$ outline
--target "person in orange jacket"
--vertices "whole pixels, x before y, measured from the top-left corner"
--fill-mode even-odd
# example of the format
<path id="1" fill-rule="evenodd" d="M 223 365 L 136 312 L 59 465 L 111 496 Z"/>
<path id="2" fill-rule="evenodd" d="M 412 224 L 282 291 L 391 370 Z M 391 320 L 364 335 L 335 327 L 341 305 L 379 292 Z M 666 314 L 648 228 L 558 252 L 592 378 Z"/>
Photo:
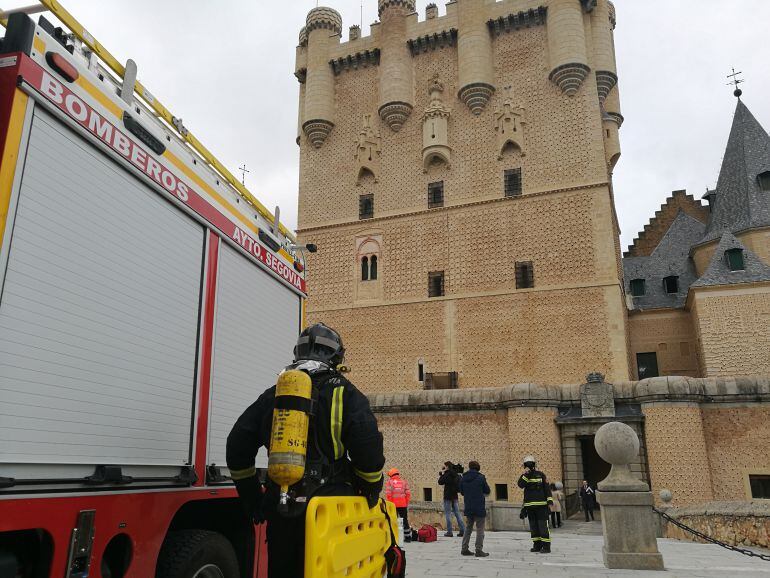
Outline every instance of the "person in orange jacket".
<path id="1" fill-rule="evenodd" d="M 411 498 L 411 494 L 407 480 L 401 478 L 400 473 L 397 468 L 391 468 L 387 473 L 389 479 L 385 484 L 385 488 L 386 500 L 392 502 L 395 506 L 399 517 L 403 518 L 404 536 L 405 541 L 411 541 L 411 531 L 408 520 L 408 506 Z"/>

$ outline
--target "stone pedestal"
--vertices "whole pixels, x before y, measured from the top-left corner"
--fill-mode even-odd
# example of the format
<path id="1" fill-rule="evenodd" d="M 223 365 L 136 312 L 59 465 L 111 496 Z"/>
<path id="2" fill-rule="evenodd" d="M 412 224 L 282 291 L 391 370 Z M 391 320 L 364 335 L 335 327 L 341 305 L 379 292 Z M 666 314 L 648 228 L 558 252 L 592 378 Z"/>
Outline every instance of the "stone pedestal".
<path id="1" fill-rule="evenodd" d="M 664 570 L 662 555 L 658 551 L 656 539 L 658 528 L 652 509 L 653 501 L 652 493 L 648 491 L 631 492 L 627 491 L 615 492 L 603 491 L 597 491 L 597 500 L 600 505 L 604 538 L 603 556 L 605 567 L 612 569 Z"/>
<path id="2" fill-rule="evenodd" d="M 658 525 L 652 509 L 653 497 L 646 483 L 634 477 L 628 465 L 639 452 L 639 440 L 633 429 L 621 422 L 610 422 L 600 427 L 595 437 L 595 446 L 600 456 L 612 465 L 610 475 L 598 485 L 597 500 L 601 507 L 604 540 L 603 555 L 605 567 L 612 569 L 652 570 L 664 570 L 663 559 L 657 548 Z"/>

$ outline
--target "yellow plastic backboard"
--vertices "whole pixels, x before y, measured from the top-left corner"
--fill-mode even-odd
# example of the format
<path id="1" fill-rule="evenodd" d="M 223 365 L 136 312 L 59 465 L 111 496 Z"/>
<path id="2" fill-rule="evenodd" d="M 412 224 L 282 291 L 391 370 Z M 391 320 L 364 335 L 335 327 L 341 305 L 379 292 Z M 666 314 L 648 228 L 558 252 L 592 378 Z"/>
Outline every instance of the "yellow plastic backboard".
<path id="1" fill-rule="evenodd" d="M 305 578 L 382 578 L 386 572 L 384 554 L 391 544 L 391 535 L 387 525 L 387 521 L 378 504 L 370 510 L 364 497 L 313 497 L 309 503 L 306 516 Z M 398 535 L 396 525 L 397 516 L 394 504 L 386 501 L 394 535 Z"/>

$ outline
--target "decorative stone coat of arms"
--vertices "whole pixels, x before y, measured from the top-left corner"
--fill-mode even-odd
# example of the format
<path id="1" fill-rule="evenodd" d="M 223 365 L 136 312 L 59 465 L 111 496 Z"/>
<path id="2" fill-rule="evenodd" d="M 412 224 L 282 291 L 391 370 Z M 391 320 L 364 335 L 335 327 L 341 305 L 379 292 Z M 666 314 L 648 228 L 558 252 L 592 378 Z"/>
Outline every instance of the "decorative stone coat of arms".
<path id="1" fill-rule="evenodd" d="M 581 385 L 580 391 L 582 414 L 583 417 L 611 417 L 615 416 L 614 394 L 614 389 L 612 385 L 604 381 L 604 375 L 597 373 L 592 373 L 587 375 L 587 383 Z"/>

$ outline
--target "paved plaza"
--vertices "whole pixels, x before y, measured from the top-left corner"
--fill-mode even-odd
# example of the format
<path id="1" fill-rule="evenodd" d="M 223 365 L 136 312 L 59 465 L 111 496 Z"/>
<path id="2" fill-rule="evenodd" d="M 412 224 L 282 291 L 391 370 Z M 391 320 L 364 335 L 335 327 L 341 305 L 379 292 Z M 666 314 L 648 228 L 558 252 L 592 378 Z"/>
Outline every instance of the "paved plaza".
<path id="1" fill-rule="evenodd" d="M 647 571 L 608 570 L 602 564 L 601 523 L 586 523 L 570 520 L 560 529 L 553 532 L 553 554 L 543 555 L 528 552 L 532 545 L 526 532 L 487 532 L 484 549 L 491 554 L 487 559 L 460 556 L 460 541 L 458 537 L 446 538 L 440 533 L 438 542 L 429 544 L 415 543 L 406 544 L 408 578 L 433 577 L 456 577 L 479 578 L 516 577 L 534 576 L 539 577 L 661 577 L 664 573 Z M 661 539 L 657 541 L 667 569 L 665 575 L 680 577 L 770 577 L 770 563 L 726 550 L 717 546 Z"/>

